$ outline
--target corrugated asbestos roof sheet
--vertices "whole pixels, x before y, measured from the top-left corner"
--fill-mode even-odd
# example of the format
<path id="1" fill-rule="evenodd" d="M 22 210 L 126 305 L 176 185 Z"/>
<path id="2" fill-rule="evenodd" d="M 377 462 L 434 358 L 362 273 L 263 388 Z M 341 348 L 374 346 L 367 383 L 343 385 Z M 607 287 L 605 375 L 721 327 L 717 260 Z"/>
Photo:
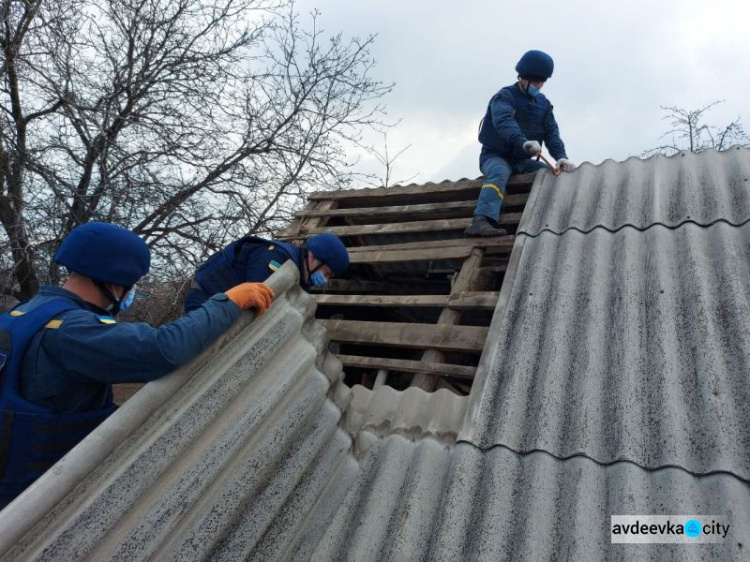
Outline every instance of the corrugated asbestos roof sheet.
<path id="1" fill-rule="evenodd" d="M 708 151 L 698 154 L 683 152 L 670 157 L 656 155 L 646 160 L 634 158 L 620 163 L 609 160 L 598 166 L 585 163 L 572 174 L 564 174 L 557 178 L 547 173 L 541 186 L 532 195 L 527 205 L 533 212 L 526 211 L 517 232 L 536 235 L 543 231 L 550 231 L 558 234 L 570 229 L 588 232 L 595 228 L 603 228 L 613 231 L 627 225 L 640 229 L 656 224 L 674 227 L 689 221 L 704 226 L 723 221 L 736 226 L 746 223 L 750 218 L 750 149 L 734 147 L 723 152 Z"/>
<path id="2" fill-rule="evenodd" d="M 586 234 L 571 229 L 561 235 L 545 232 L 534 238 L 521 238 L 521 253 L 500 331 L 501 336 L 492 370 L 466 439 L 484 447 L 500 443 L 518 452 L 544 450 L 561 459 L 582 454 L 604 464 L 626 459 L 648 469 L 675 465 L 695 474 L 726 472 L 750 482 L 750 292 L 750 224 L 739 228 L 720 222 L 706 228 L 688 223 L 674 229 L 657 225 L 642 231 L 626 227 L 614 233 L 598 228 Z"/>
<path id="3" fill-rule="evenodd" d="M 286 265 L 271 281 L 279 297 L 268 314 L 252 324 L 249 314 L 194 364 L 147 386 L 0 516 L 0 548 L 5 560 L 143 559 L 166 560 L 526 560 L 747 560 L 750 544 L 749 337 L 750 241 L 745 189 L 750 151 L 732 151 L 588 166 L 555 180 L 543 173 L 536 180 L 524 220 L 528 234 L 519 234 L 470 399 L 440 392 L 349 389 L 340 383 L 340 363 L 326 352 L 327 339 L 312 320 L 312 301 L 295 287 L 296 270 Z M 610 516 L 614 514 L 710 514 L 728 516 L 733 528 L 726 542 L 713 545 L 610 545 Z"/>
<path id="4" fill-rule="evenodd" d="M 519 454 L 501 446 L 483 450 L 464 442 L 451 447 L 431 439 L 410 441 L 400 436 L 377 437 L 364 431 L 358 438 L 358 448 L 363 454 L 358 478 L 314 550 L 298 551 L 300 561 L 358 560 L 437 561 L 477 560 L 497 562 L 561 560 L 595 562 L 610 560 L 652 560 L 656 561 L 747 560 L 747 528 L 736 530 L 728 545 L 611 545 L 609 528 L 610 514 L 649 514 L 733 513 L 736 522 L 750 520 L 750 492 L 746 484 L 726 474 L 697 478 L 674 466 L 651 472 L 626 462 L 603 465 L 584 457 L 561 460 L 543 451 Z M 737 541 L 744 542 L 744 551 L 737 548 Z"/>
<path id="5" fill-rule="evenodd" d="M 4 560 L 157 560 L 238 559 L 265 549 L 262 542 L 280 533 L 286 544 L 303 524 L 310 506 L 341 493 L 349 486 L 356 467 L 350 453 L 351 439 L 338 425 L 341 412 L 327 397 L 328 390 L 341 371 L 341 363 L 325 351 L 328 341 L 325 331 L 313 321 L 314 301 L 298 288 L 298 272 L 290 262 L 269 281 L 278 295 L 268 314 L 252 323 L 252 315 L 246 313 L 223 339 L 191 365 L 145 387 L 0 515 L 0 540 Z M 307 484 L 304 493 L 295 493 L 295 487 Z"/>

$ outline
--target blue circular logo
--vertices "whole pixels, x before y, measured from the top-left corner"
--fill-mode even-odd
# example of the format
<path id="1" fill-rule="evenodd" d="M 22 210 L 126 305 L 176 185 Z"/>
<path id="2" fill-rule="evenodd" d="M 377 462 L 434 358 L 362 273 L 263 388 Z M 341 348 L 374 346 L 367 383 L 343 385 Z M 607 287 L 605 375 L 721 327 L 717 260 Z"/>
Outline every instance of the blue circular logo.
<path id="1" fill-rule="evenodd" d="M 692 538 L 698 537 L 702 532 L 702 525 L 698 520 L 692 519 L 686 522 L 684 526 L 684 531 L 686 535 Z"/>

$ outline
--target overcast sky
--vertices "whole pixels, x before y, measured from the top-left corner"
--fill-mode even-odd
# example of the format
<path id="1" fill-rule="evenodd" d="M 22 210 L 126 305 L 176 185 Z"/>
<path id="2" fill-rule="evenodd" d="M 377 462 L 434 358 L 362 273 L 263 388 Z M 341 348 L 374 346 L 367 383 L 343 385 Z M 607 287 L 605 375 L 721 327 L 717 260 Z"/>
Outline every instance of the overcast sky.
<path id="1" fill-rule="evenodd" d="M 527 49 L 547 51 L 555 61 L 554 75 L 542 90 L 552 102 L 569 158 L 576 163 L 587 161 L 597 164 L 609 158 L 621 161 L 659 144 L 659 136 L 670 128 L 660 107 L 674 105 L 693 110 L 721 98 L 727 101 L 708 112 L 709 123 L 723 126 L 739 116 L 750 130 L 750 1 L 628 0 L 617 2 L 565 1 L 411 0 L 298 0 L 297 8 L 304 17 L 315 7 L 322 13 L 318 25 L 328 31 L 342 31 L 347 37 L 378 34 L 372 53 L 376 61 L 375 76 L 396 86 L 386 100 L 390 117 L 403 120 L 387 134 L 391 152 L 412 145 L 395 163 L 395 181 L 418 174 L 412 181 L 419 183 L 479 176 L 477 127 L 490 97 L 499 89 L 516 81 L 515 64 Z M 358 167 L 363 171 L 384 172 L 371 158 L 363 156 Z"/>

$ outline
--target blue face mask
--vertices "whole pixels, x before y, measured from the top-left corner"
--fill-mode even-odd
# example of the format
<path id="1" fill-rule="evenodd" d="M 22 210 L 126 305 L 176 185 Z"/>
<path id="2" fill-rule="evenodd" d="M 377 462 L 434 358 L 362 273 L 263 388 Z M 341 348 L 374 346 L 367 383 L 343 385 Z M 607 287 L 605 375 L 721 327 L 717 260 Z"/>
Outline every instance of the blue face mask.
<path id="1" fill-rule="evenodd" d="M 119 312 L 120 313 L 124 312 L 131 307 L 135 299 L 136 290 L 134 285 L 124 297 L 120 303 Z"/>
<path id="2" fill-rule="evenodd" d="M 537 88 L 530 83 L 529 83 L 526 90 L 529 95 L 533 97 L 535 97 L 542 91 L 538 88 Z"/>
<path id="3" fill-rule="evenodd" d="M 310 280 L 313 286 L 324 286 L 328 280 L 325 275 L 322 271 L 316 271 L 310 275 Z"/>

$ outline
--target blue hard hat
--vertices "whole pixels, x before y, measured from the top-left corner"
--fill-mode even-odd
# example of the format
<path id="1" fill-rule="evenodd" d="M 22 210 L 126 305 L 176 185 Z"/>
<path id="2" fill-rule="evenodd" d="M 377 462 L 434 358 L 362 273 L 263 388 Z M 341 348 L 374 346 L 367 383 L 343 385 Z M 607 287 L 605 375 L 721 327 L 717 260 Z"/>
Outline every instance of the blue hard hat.
<path id="1" fill-rule="evenodd" d="M 554 63 L 552 58 L 547 54 L 541 51 L 535 50 L 530 50 L 523 55 L 517 64 L 515 69 L 520 77 L 525 78 L 541 78 L 546 80 L 552 76 L 554 68 Z"/>
<path id="2" fill-rule="evenodd" d="M 323 233 L 314 236 L 308 239 L 307 245 L 313 256 L 327 265 L 332 269 L 337 276 L 343 275 L 348 267 L 349 263 L 349 257 L 348 252 L 342 241 L 337 237 L 329 233 Z"/>
<path id="3" fill-rule="evenodd" d="M 126 229 L 109 223 L 91 222 L 75 227 L 63 241 L 55 257 L 55 261 L 69 270 L 101 282 L 128 287 L 133 285 L 150 269 L 150 251 L 148 245 L 136 234 Z"/>

